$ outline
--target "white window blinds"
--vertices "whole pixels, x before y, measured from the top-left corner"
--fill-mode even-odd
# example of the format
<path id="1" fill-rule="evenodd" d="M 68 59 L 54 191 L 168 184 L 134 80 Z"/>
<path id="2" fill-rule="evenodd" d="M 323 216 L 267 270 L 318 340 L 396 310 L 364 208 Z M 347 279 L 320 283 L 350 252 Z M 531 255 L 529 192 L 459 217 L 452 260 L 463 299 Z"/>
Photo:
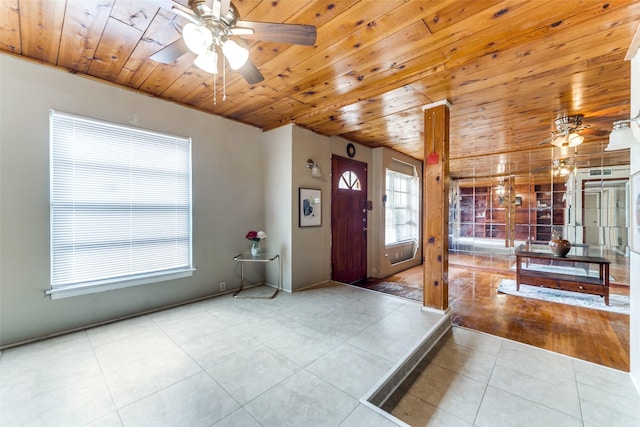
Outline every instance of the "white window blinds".
<path id="1" fill-rule="evenodd" d="M 403 174 L 387 169 L 386 172 L 386 196 L 387 194 L 385 209 L 385 244 L 389 245 L 401 242 L 413 240 L 417 242 L 419 230 L 418 225 L 419 218 L 418 217 L 418 180 L 417 176 Z"/>
<path id="2" fill-rule="evenodd" d="M 48 293 L 85 289 L 84 293 L 104 290 L 184 276 L 192 272 L 191 199 L 191 141 L 187 138 L 172 136 L 77 116 L 51 111 L 50 116 L 51 206 L 51 289 Z M 95 286 L 98 290 L 85 290 Z"/>

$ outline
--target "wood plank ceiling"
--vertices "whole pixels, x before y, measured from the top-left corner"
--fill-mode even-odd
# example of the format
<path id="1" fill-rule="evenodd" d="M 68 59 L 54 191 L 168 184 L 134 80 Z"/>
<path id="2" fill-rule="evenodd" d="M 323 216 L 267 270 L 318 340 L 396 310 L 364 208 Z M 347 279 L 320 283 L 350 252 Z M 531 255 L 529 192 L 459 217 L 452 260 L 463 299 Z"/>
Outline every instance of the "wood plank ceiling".
<path id="1" fill-rule="evenodd" d="M 531 171 L 542 171 L 547 176 L 553 159 L 564 158 L 572 165 L 592 167 L 629 164 L 629 151 L 603 152 L 608 136 L 585 135 L 585 142 L 569 152 L 541 143 L 555 130 L 554 119 L 565 114 L 585 114 L 584 123 L 594 130 L 609 131 L 613 121 L 629 118 L 630 63 L 624 59 L 640 18 L 640 3 L 636 0 L 588 1 L 558 0 L 232 0 L 243 20 L 308 24 L 317 26 L 317 41 L 312 47 L 256 41 L 250 45 L 250 57 L 266 79 L 252 86 L 236 73 L 218 74 L 214 90 L 214 77 L 193 65 L 194 55 L 187 54 L 167 66 L 148 57 L 180 37 L 180 30 L 187 20 L 171 11 L 172 0 L 0 0 L 0 50 L 90 76 L 266 130 L 293 123 L 327 136 L 339 136 L 370 147 L 386 146 L 421 160 L 423 156 L 423 105 L 445 99 L 451 101 L 451 173 L 453 177 L 493 176 L 501 173 L 527 177 Z"/>

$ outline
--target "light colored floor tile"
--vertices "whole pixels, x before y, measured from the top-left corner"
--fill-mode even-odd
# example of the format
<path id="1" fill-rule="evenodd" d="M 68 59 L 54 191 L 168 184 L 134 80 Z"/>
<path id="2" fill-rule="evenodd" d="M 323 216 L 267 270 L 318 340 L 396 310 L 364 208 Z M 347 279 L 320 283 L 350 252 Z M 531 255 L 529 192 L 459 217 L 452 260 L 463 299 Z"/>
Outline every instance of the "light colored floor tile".
<path id="1" fill-rule="evenodd" d="M 158 330 L 156 325 L 148 316 L 144 315 L 128 319 L 88 329 L 86 332 L 92 345 L 95 347 L 101 346 L 109 343 L 133 337 L 151 331 Z"/>
<path id="2" fill-rule="evenodd" d="M 518 369 L 528 371 L 533 376 L 538 376 L 541 370 L 550 375 L 556 376 L 575 381 L 575 374 L 573 362 L 569 357 L 538 348 L 508 340 L 504 340 L 497 359 L 496 364 L 500 366 L 511 366 Z"/>
<path id="3" fill-rule="evenodd" d="M 110 427 L 142 424 L 146 425 L 287 426 L 390 426 L 391 421 L 356 401 L 410 350 L 439 317 L 421 310 L 419 304 L 348 286 L 329 284 L 291 294 L 282 291 L 273 300 L 237 300 L 227 295 L 109 325 L 0 351 L 0 426 L 85 425 Z M 580 425 L 589 426 L 640 426 L 640 398 L 627 374 L 455 326 L 438 348 L 438 354 L 423 362 L 426 375 L 413 374 L 410 391 L 393 409 L 412 425 L 463 426 L 543 425 L 566 426 Z"/>
<path id="4" fill-rule="evenodd" d="M 412 395 L 408 395 L 392 410 L 392 415 L 403 421 L 413 427 L 425 426 L 448 427 L 469 427 L 473 425 L 467 422 Z"/>
<path id="5" fill-rule="evenodd" d="M 327 353 L 340 344 L 341 340 L 332 337 L 328 337 L 311 328 L 304 326 L 299 326 L 286 333 L 281 335 L 266 343 L 270 348 L 294 362 L 302 367 L 307 365 Z"/>
<path id="6" fill-rule="evenodd" d="M 340 425 L 340 427 L 397 427 L 398 424 L 387 417 L 362 404 L 360 404 Z"/>
<path id="7" fill-rule="evenodd" d="M 395 299 L 383 299 L 377 298 L 377 295 L 373 292 L 364 291 L 365 295 L 361 298 L 351 303 L 349 308 L 352 313 L 364 314 L 379 319 L 381 319 L 388 315 L 402 306 L 404 304 L 398 304 Z"/>
<path id="8" fill-rule="evenodd" d="M 407 393 L 448 412 L 454 414 L 461 419 L 469 423 L 473 423 L 477 414 L 485 392 L 486 384 L 468 377 L 458 372 L 453 371 L 432 363 L 427 365 L 407 391 Z"/>
<path id="9" fill-rule="evenodd" d="M 347 341 L 347 343 L 383 358 L 393 361 L 401 360 L 419 339 L 418 332 L 422 334 L 427 331 L 416 329 L 409 331 L 399 323 L 392 321 L 387 322 L 383 319 L 359 333 Z"/>
<path id="10" fill-rule="evenodd" d="M 284 316 L 282 316 L 276 313 L 269 312 L 269 313 L 264 314 L 260 320 L 251 321 L 238 326 L 237 331 L 262 343 L 267 343 L 284 334 L 291 333 L 294 329 L 299 327 L 301 324 Z"/>
<path id="11" fill-rule="evenodd" d="M 245 404 L 297 372 L 300 368 L 293 362 L 261 344 L 243 352 L 237 353 L 226 361 L 209 368 L 207 372 L 235 399 L 241 404 Z"/>
<path id="12" fill-rule="evenodd" d="M 442 343 L 440 349 L 431 362 L 450 370 L 455 371 L 481 382 L 485 384 L 488 383 L 491 373 L 496 362 L 496 356 L 474 350 L 466 346 L 457 344 L 451 334 L 448 334 Z"/>
<path id="13" fill-rule="evenodd" d="M 9 405 L 0 411 L 0 426 L 12 427 L 17 426 L 25 427 L 30 426 L 46 426 L 50 427 L 61 426 L 84 425 L 99 419 L 115 411 L 115 407 L 104 380 L 100 375 L 85 379 L 55 390 L 40 394 L 19 404 Z"/>
<path id="14" fill-rule="evenodd" d="M 508 366 L 495 366 L 489 384 L 494 387 L 564 413 L 576 418 L 581 418 L 581 412 L 577 386 L 575 381 L 549 374 L 541 370 L 537 371 L 536 376 L 532 376 L 529 370 L 522 370 Z"/>
<path id="15" fill-rule="evenodd" d="M 423 331 L 427 331 L 438 322 L 441 317 L 441 315 L 421 310 L 421 305 L 409 302 L 391 313 L 383 319 L 387 322 L 397 322 L 401 325 L 407 325 L 409 324 L 415 326 L 416 335 Z"/>
<path id="16" fill-rule="evenodd" d="M 240 408 L 226 417 L 216 423 L 213 427 L 262 427 L 244 408 Z"/>
<path id="17" fill-rule="evenodd" d="M 474 424 L 479 427 L 500 427 L 504 426 L 525 427 L 529 426 L 534 427 L 544 426 L 565 427 L 577 427 L 582 426 L 581 420 L 570 416 L 566 414 L 535 403 L 531 401 L 511 394 L 489 386 L 483 399 L 478 416 Z"/>
<path id="18" fill-rule="evenodd" d="M 594 425 L 623 427 L 640 426 L 640 401 L 634 396 L 626 397 L 610 394 L 606 390 L 582 384 L 578 384 L 578 389 L 582 410 L 582 417 L 585 422 Z"/>
<path id="19" fill-rule="evenodd" d="M 307 427 L 320 426 L 337 426 L 358 406 L 358 401 L 306 371 L 302 370 L 249 403 L 244 407 L 264 426 L 284 427 L 289 426 L 303 426 Z"/>
<path id="20" fill-rule="evenodd" d="M 91 349 L 91 344 L 85 331 L 80 331 L 59 336 L 19 346 L 13 347 L 3 350 L 0 362 L 0 369 L 18 369 L 31 366 L 45 365 L 54 359 L 63 358 L 76 353 L 86 351 Z"/>
<path id="21" fill-rule="evenodd" d="M 0 367 L 0 408 L 21 403 L 37 396 L 57 389 L 66 387 L 84 379 L 101 375 L 101 370 L 95 355 L 91 349 L 85 349 L 69 354 L 64 357 L 54 358 L 43 364 L 16 366 L 12 368 Z"/>
<path id="22" fill-rule="evenodd" d="M 640 396 L 632 381 L 629 373 L 616 370 L 584 361 L 575 359 L 574 362 L 576 377 L 576 381 L 580 384 L 591 386 L 599 389 L 606 394 L 619 396 L 640 401 Z"/>
<path id="23" fill-rule="evenodd" d="M 237 328 L 230 327 L 204 337 L 181 344 L 181 347 L 199 364 L 206 369 L 211 367 L 226 360 L 230 357 L 237 353 L 259 345 L 259 341 L 245 334 Z"/>
<path id="24" fill-rule="evenodd" d="M 150 395 L 193 375 L 203 369 L 180 349 L 176 347 L 159 352 L 152 356 L 119 365 L 111 365 L 102 371 L 117 407 L 121 408 Z"/>
<path id="25" fill-rule="evenodd" d="M 100 345 L 94 345 L 94 352 L 102 368 L 107 369 L 120 366 L 124 364 L 132 363 L 138 360 L 150 357 L 163 351 L 176 347 L 176 343 L 154 324 L 153 328 L 136 335 L 123 337 L 116 340 L 110 340 Z"/>
<path id="26" fill-rule="evenodd" d="M 180 318 L 162 317 L 154 318 L 153 321 L 173 340 L 178 344 L 194 340 L 217 332 L 223 329 L 232 326 L 219 317 L 209 312 L 198 311 L 190 316 Z"/>
<path id="27" fill-rule="evenodd" d="M 342 344 L 306 367 L 307 370 L 355 398 L 360 399 L 385 375 L 394 364 L 387 360 L 347 344 Z"/>
<path id="28" fill-rule="evenodd" d="M 334 310 L 334 306 L 328 298 L 326 301 L 318 300 L 300 302 L 294 305 L 283 313 L 283 315 L 293 320 L 302 324 L 305 324 Z"/>
<path id="29" fill-rule="evenodd" d="M 260 322 L 264 317 L 264 313 L 253 308 L 256 308 L 250 305 L 243 308 L 242 306 L 245 300 L 237 300 L 228 295 L 219 297 L 225 301 L 225 304 L 213 303 L 203 309 L 208 313 L 216 316 L 232 327 L 238 327 L 251 322 Z"/>
<path id="30" fill-rule="evenodd" d="M 120 417 L 117 411 L 115 411 L 103 417 L 89 423 L 82 427 L 123 427 Z"/>
<path id="31" fill-rule="evenodd" d="M 327 336 L 335 337 L 343 341 L 347 340 L 379 321 L 379 318 L 365 313 L 353 313 L 347 308 L 341 308 L 330 311 L 326 314 L 307 322 L 307 326 Z"/>
<path id="32" fill-rule="evenodd" d="M 503 340 L 502 338 L 460 327 L 455 326 L 451 328 L 452 339 L 454 343 L 467 347 L 475 351 L 480 351 L 489 355 L 497 356 L 500 350 Z"/>
<path id="33" fill-rule="evenodd" d="M 238 403 L 230 396 L 210 377 L 206 373 L 202 372 L 183 380 L 119 410 L 120 415 L 125 427 L 134 426 L 191 426 L 209 426 L 228 415 L 239 407 Z"/>

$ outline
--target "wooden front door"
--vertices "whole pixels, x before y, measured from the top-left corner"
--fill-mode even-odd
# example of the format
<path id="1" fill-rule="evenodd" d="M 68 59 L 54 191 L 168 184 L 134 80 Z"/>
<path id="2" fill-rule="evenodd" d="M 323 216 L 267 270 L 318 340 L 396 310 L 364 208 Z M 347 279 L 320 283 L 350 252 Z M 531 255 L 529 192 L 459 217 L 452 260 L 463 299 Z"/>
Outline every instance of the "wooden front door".
<path id="1" fill-rule="evenodd" d="M 367 167 L 365 163 L 333 155 L 332 162 L 331 237 L 332 249 L 331 253 L 332 271 L 332 280 L 344 283 L 353 283 L 367 278 Z"/>

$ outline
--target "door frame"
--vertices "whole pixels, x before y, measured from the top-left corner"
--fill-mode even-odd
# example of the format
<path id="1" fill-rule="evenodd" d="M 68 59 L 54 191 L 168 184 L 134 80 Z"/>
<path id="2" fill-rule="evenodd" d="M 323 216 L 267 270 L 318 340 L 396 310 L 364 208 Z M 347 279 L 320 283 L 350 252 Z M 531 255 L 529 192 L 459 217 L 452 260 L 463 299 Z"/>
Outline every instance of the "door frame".
<path id="1" fill-rule="evenodd" d="M 354 280 L 348 280 L 347 283 L 354 283 L 368 278 L 368 264 L 369 252 L 368 245 L 369 223 L 369 209 L 367 209 L 368 191 L 368 169 L 369 165 L 365 162 L 348 158 L 333 154 L 331 165 L 331 257 L 331 279 L 336 281 L 335 269 L 337 253 L 341 252 L 336 246 L 336 229 L 334 209 L 337 209 L 337 197 L 333 197 L 339 192 L 338 187 L 342 174 L 337 171 L 337 163 L 354 165 L 354 169 L 363 170 L 363 176 L 357 177 L 360 181 L 362 190 L 361 195 L 361 205 L 359 209 L 363 209 L 362 223 L 359 225 L 364 228 L 360 234 L 359 246 L 363 254 L 360 258 L 358 267 L 358 271 L 362 271 L 362 276 Z M 339 277 L 337 281 L 343 281 Z"/>

